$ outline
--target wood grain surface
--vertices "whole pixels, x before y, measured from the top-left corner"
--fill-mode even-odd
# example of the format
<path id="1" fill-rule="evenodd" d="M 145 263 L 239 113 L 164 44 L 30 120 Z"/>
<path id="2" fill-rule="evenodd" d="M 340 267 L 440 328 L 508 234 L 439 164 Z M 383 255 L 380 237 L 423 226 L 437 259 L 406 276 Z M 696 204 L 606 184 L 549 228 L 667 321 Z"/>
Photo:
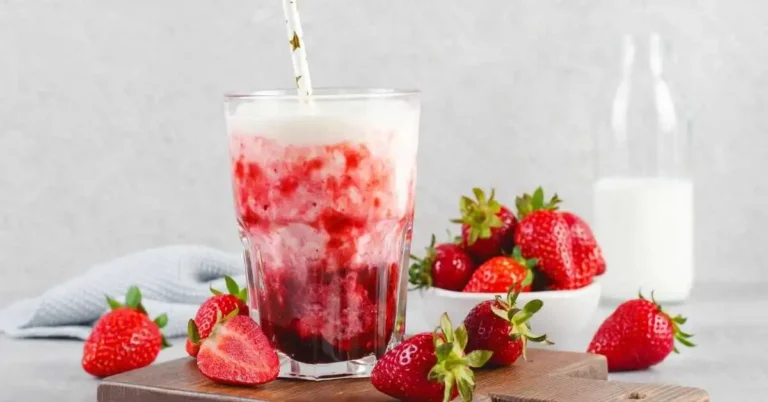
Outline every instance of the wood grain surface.
<path id="1" fill-rule="evenodd" d="M 519 361 L 509 368 L 483 369 L 476 371 L 477 401 L 535 402 L 640 400 L 644 401 L 687 401 L 704 402 L 710 400 L 705 392 L 695 388 L 650 384 L 641 384 L 607 381 L 607 366 L 604 357 L 590 354 L 532 349 L 529 354 L 529 362 Z M 184 358 L 107 378 L 100 383 L 97 394 L 99 402 L 240 402 L 275 401 L 392 401 L 392 399 L 374 389 L 368 379 L 352 379 L 316 382 L 296 380 L 277 380 L 259 387 L 237 387 L 215 384 L 199 374 L 193 359 Z"/>

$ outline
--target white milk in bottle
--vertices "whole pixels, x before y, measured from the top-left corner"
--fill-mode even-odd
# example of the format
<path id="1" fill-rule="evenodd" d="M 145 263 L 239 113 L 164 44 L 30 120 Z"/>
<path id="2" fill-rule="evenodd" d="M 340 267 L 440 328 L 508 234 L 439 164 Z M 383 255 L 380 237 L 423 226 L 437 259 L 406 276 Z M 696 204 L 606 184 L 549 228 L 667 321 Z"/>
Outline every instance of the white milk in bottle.
<path id="1" fill-rule="evenodd" d="M 693 184 L 688 172 L 688 126 L 667 81 L 662 73 L 666 50 L 657 34 L 625 37 L 622 65 L 622 78 L 614 97 L 610 117 L 611 129 L 599 134 L 597 140 L 597 179 L 593 186 L 594 232 L 606 259 L 606 272 L 600 279 L 604 299 L 621 301 L 636 297 L 640 290 L 648 297 L 653 290 L 658 301 L 684 301 L 690 293 L 694 275 L 693 243 L 694 239 Z"/>

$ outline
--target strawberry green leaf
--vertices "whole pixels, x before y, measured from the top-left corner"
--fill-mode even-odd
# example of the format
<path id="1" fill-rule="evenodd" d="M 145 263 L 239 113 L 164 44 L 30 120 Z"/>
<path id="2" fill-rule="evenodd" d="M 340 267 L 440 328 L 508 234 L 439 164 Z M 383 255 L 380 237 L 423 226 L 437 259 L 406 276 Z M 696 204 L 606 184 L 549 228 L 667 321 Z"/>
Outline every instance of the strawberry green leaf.
<path id="1" fill-rule="evenodd" d="M 693 334 L 689 334 L 684 332 L 678 328 L 677 331 L 676 336 L 678 336 L 684 338 L 689 338 L 694 336 Z"/>
<path id="2" fill-rule="evenodd" d="M 508 320 L 507 311 L 501 309 L 494 306 L 492 306 L 491 309 L 494 314 L 499 317 L 505 320 Z"/>
<path id="3" fill-rule="evenodd" d="M 235 295 L 239 294 L 239 288 L 238 284 L 234 281 L 234 279 L 229 276 L 224 277 L 227 289 L 229 293 L 230 294 Z"/>
<path id="4" fill-rule="evenodd" d="M 165 336 L 162 336 L 161 339 L 161 345 L 162 349 L 164 349 L 172 346 L 173 345 L 169 343 Z"/>
<path id="5" fill-rule="evenodd" d="M 142 303 L 139 303 L 137 307 L 136 306 L 136 310 L 145 315 L 149 315 L 148 314 L 145 308 Z"/>
<path id="6" fill-rule="evenodd" d="M 435 352 L 438 359 L 438 361 L 444 361 L 447 359 L 451 352 L 453 348 L 453 343 L 449 342 L 444 344 L 443 344 L 436 348 Z"/>
<path id="7" fill-rule="evenodd" d="M 188 322 L 188 338 L 191 342 L 195 344 L 199 344 L 200 342 L 200 337 L 198 329 L 196 324 L 192 318 Z"/>
<path id="8" fill-rule="evenodd" d="M 511 320 L 514 324 L 523 324 L 527 322 L 534 314 L 540 310 L 544 303 L 539 299 L 534 299 L 527 303 L 523 308 L 523 309 L 514 314 Z"/>
<path id="9" fill-rule="evenodd" d="M 676 323 L 682 325 L 686 323 L 687 322 L 687 318 L 680 316 L 682 315 L 676 315 L 672 320 Z"/>
<path id="10" fill-rule="evenodd" d="M 466 358 L 470 367 L 477 368 L 483 367 L 490 359 L 494 353 L 492 351 L 482 350 L 475 350 L 467 355 Z"/>
<path id="11" fill-rule="evenodd" d="M 524 287 L 526 287 L 532 284 L 534 279 L 534 275 L 533 270 L 528 267 L 526 271 L 526 276 L 523 281 L 521 285 Z"/>
<path id="12" fill-rule="evenodd" d="M 687 339 L 682 337 L 676 337 L 674 338 L 682 344 L 688 347 L 695 347 L 696 345 L 691 342 Z"/>
<path id="13" fill-rule="evenodd" d="M 486 201 L 484 192 L 479 188 L 473 188 L 473 193 L 480 204 L 481 203 L 485 203 Z M 494 191 L 492 189 L 492 198 L 493 196 Z"/>
<path id="14" fill-rule="evenodd" d="M 219 295 L 223 294 L 222 292 L 216 289 L 215 290 L 212 286 L 210 287 L 209 288 L 210 292 L 215 295 Z"/>
<path id="15" fill-rule="evenodd" d="M 163 328 L 167 325 L 168 321 L 168 317 L 165 313 L 155 318 L 154 322 L 158 327 L 159 328 Z"/>
<path id="16" fill-rule="evenodd" d="M 536 210 L 541 209 L 541 208 L 544 204 L 544 198 L 543 189 L 539 186 L 534 192 L 532 200 L 532 204 L 535 211 Z"/>
<path id="17" fill-rule="evenodd" d="M 450 343 L 454 341 L 454 335 L 451 322 L 447 314 L 448 313 L 443 313 L 440 320 L 440 327 L 444 336 L 446 341 Z"/>
<path id="18" fill-rule="evenodd" d="M 244 302 L 247 302 L 248 300 L 248 291 L 246 286 L 245 288 L 241 289 L 238 295 L 237 294 L 237 298 Z"/>
<path id="19" fill-rule="evenodd" d="M 445 376 L 443 380 L 445 387 L 443 399 L 443 402 L 449 402 L 453 394 L 454 381 L 454 377 L 450 372 L 445 375 Z"/>
<path id="20" fill-rule="evenodd" d="M 465 325 L 461 324 L 455 331 L 454 336 L 455 334 L 455 341 L 459 348 L 462 352 L 466 347 L 468 340 L 468 333 Z"/>
<path id="21" fill-rule="evenodd" d="M 464 378 L 459 378 L 457 382 L 460 397 L 461 397 L 462 401 L 472 401 L 473 387 L 474 384 L 470 383 Z"/>
<path id="22" fill-rule="evenodd" d="M 479 238 L 487 238 L 491 237 L 491 227 L 485 227 L 481 230 Z"/>
<path id="23" fill-rule="evenodd" d="M 123 305 L 119 302 L 108 295 L 105 295 L 107 302 L 111 310 L 114 310 L 123 307 Z"/>
<path id="24" fill-rule="evenodd" d="M 470 231 L 470 235 L 469 244 L 471 245 L 475 243 L 478 240 L 479 234 L 476 230 L 472 230 Z"/>
<path id="25" fill-rule="evenodd" d="M 519 291 L 517 284 L 512 284 L 508 290 L 507 296 L 508 296 L 507 300 L 507 304 L 510 306 L 514 306 L 520 293 L 520 289 Z"/>
<path id="26" fill-rule="evenodd" d="M 128 307 L 136 309 L 141 302 L 142 296 L 139 288 L 135 286 L 131 286 L 128 290 L 125 299 L 125 303 Z"/>
<path id="27" fill-rule="evenodd" d="M 222 321 L 226 321 L 233 318 L 238 315 L 239 315 L 239 309 L 237 306 L 233 311 L 229 312 L 222 320 Z"/>
<path id="28" fill-rule="evenodd" d="M 554 344 L 550 341 L 547 341 L 547 337 L 546 334 L 538 336 L 531 334 L 526 334 L 525 337 L 528 341 L 536 342 L 538 343 L 542 342 L 546 342 L 548 344 Z"/>

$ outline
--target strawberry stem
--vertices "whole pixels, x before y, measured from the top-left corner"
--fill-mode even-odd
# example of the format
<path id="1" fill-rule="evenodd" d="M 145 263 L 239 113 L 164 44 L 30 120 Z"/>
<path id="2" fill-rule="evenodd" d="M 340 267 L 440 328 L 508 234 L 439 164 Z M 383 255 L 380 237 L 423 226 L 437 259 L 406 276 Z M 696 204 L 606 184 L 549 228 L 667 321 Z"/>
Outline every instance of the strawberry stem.
<path id="1" fill-rule="evenodd" d="M 522 339 L 523 344 L 522 351 L 524 360 L 527 360 L 526 351 L 526 344 L 528 341 L 549 344 L 554 344 L 548 340 L 546 334 L 542 335 L 534 335 L 530 330 L 530 325 L 528 322 L 543 306 L 543 301 L 539 299 L 534 299 L 530 301 L 521 309 L 516 306 L 516 302 L 520 292 L 520 288 L 519 284 L 513 284 L 508 291 L 506 301 L 502 301 L 501 296 L 496 296 L 496 303 L 491 307 L 493 314 L 510 323 L 510 339 L 515 340 Z"/>
<path id="2" fill-rule="evenodd" d="M 557 205 L 563 201 L 555 194 L 546 204 L 544 201 L 544 193 L 542 187 L 538 187 L 534 192 L 533 195 L 525 194 L 522 196 L 516 198 L 516 204 L 518 211 L 518 219 L 522 219 L 526 216 L 535 211 L 542 210 L 556 210 L 560 207 Z"/>
<path id="3" fill-rule="evenodd" d="M 435 330 L 433 336 L 433 342 L 435 346 L 435 354 L 437 358 L 437 364 L 433 366 L 428 374 L 428 380 L 442 382 L 444 386 L 443 402 L 450 401 L 453 394 L 454 386 L 458 388 L 458 392 L 462 401 L 468 402 L 472 401 L 472 395 L 475 387 L 474 374 L 470 367 L 480 368 L 492 357 L 492 352 L 483 350 L 477 350 L 465 356 L 464 351 L 468 338 L 466 327 L 462 324 L 454 332 L 449 317 L 445 313 L 441 316 L 440 325 Z"/>
<path id="4" fill-rule="evenodd" d="M 409 268 L 409 283 L 417 286 L 413 289 L 430 288 L 433 282 L 432 277 L 432 267 L 436 254 L 435 243 L 436 245 L 436 236 L 433 234 L 429 245 L 426 249 L 426 255 L 424 258 L 420 258 L 412 254 L 410 257 L 414 262 Z"/>
<path id="5" fill-rule="evenodd" d="M 495 190 L 492 188 L 490 196 L 486 199 L 485 194 L 482 189 L 476 188 L 472 189 L 476 199 L 476 201 L 463 195 L 460 200 L 460 209 L 461 217 L 457 219 L 452 219 L 451 222 L 465 225 L 470 227 L 468 243 L 470 245 L 474 244 L 478 239 L 491 237 L 491 229 L 502 227 L 504 222 L 497 215 L 501 210 L 501 204 L 495 200 Z"/>
<path id="6" fill-rule="evenodd" d="M 695 347 L 696 345 L 690 341 L 690 338 L 694 336 L 693 334 L 688 334 L 679 327 L 687 322 L 687 318 L 679 315 L 672 317 L 664 311 L 662 307 L 655 299 L 654 290 L 651 290 L 651 302 L 657 307 L 659 312 L 663 314 L 669 321 L 672 327 L 674 340 L 687 347 Z M 645 300 L 640 289 L 639 294 L 639 299 Z M 673 351 L 679 354 L 679 351 L 676 344 L 675 345 Z"/>
<path id="7" fill-rule="evenodd" d="M 224 279 L 228 294 L 234 295 L 240 300 L 245 303 L 247 303 L 248 295 L 247 286 L 241 289 L 235 280 L 232 277 L 224 275 Z M 220 295 L 224 293 L 216 289 L 211 286 L 209 289 L 211 293 L 215 295 Z"/>

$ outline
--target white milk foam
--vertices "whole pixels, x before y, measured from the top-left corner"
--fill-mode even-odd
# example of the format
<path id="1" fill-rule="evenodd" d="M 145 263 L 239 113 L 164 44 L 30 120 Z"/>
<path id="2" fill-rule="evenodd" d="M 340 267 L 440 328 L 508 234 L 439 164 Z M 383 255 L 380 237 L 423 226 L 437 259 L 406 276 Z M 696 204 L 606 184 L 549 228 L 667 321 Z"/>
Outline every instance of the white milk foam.
<path id="1" fill-rule="evenodd" d="M 345 142 L 366 144 L 374 156 L 386 158 L 392 162 L 395 168 L 398 197 L 404 207 L 411 189 L 411 179 L 415 178 L 419 123 L 419 107 L 400 99 L 385 96 L 362 100 L 336 100 L 320 99 L 316 101 L 302 102 L 269 98 L 262 99 L 254 98 L 238 106 L 236 110 L 227 114 L 227 124 L 230 135 L 264 137 L 285 145 L 306 146 L 331 145 Z"/>

